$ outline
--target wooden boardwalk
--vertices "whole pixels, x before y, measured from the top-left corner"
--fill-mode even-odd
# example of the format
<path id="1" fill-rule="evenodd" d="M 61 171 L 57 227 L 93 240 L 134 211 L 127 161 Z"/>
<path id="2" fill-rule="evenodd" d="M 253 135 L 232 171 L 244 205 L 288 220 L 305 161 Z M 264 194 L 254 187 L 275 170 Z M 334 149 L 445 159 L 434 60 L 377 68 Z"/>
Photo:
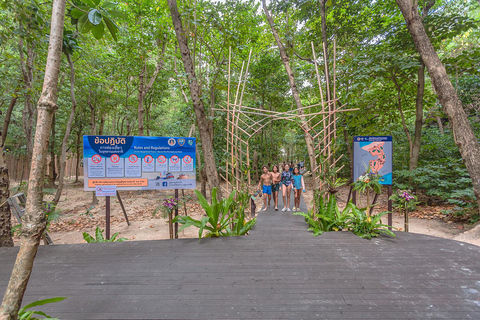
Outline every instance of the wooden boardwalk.
<path id="1" fill-rule="evenodd" d="M 24 299 L 25 303 L 48 297 L 67 296 L 65 301 L 42 308 L 49 314 L 64 319 L 480 319 L 480 247 L 424 235 L 399 233 L 396 239 L 382 238 L 368 241 L 346 232 L 328 233 L 315 238 L 307 231 L 303 218 L 287 212 L 269 210 L 260 214 L 256 225 L 249 236 L 241 237 L 198 240 L 190 239 L 94 244 L 40 246 L 33 273 Z M 3 296 L 18 248 L 0 248 L 0 292 Z"/>

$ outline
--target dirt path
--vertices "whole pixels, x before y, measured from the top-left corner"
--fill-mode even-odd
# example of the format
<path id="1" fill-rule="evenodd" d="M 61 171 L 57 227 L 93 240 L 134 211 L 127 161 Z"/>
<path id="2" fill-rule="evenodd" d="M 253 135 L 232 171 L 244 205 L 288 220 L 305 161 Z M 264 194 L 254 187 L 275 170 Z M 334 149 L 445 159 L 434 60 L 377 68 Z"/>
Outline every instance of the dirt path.
<path id="1" fill-rule="evenodd" d="M 121 194 L 131 225 L 127 226 L 117 199 L 112 197 L 111 204 L 112 218 L 111 233 L 119 232 L 119 237 L 123 237 L 129 240 L 156 240 L 169 238 L 168 219 L 163 218 L 159 208 L 163 199 L 174 197 L 173 190 L 167 191 L 125 191 Z M 83 231 L 93 235 L 96 227 L 105 228 L 105 198 L 99 198 L 99 204 L 91 207 L 92 192 L 83 192 L 83 182 L 75 184 L 67 182 L 58 207 L 61 212 L 59 221 L 51 223 L 49 232 L 55 244 L 84 243 Z M 473 226 L 442 220 L 441 207 L 435 207 L 423 206 L 410 217 L 410 232 L 418 233 L 467 242 L 480 246 L 480 227 L 472 231 Z M 203 210 L 199 204 L 192 200 L 186 203 L 188 215 L 200 220 L 203 215 Z M 198 229 L 191 227 L 186 229 L 179 234 L 179 238 L 198 238 Z M 310 209 L 313 198 L 312 186 L 307 178 L 307 191 L 303 196 L 305 202 Z M 348 199 L 349 187 L 342 187 L 338 194 L 339 204 L 342 208 Z M 386 211 L 387 205 L 387 197 L 385 193 L 379 197 L 376 212 Z M 403 230 L 403 217 L 395 212 L 393 218 L 394 227 Z M 195 199 L 196 197 L 193 190 L 186 190 L 185 195 Z M 262 206 L 261 199 L 257 197 L 257 213 Z M 359 202 L 361 206 L 364 200 L 360 196 Z M 19 238 L 15 237 L 16 245 L 19 245 Z M 46 196 L 47 201 L 53 196 Z M 185 209 L 180 208 L 181 215 Z"/>

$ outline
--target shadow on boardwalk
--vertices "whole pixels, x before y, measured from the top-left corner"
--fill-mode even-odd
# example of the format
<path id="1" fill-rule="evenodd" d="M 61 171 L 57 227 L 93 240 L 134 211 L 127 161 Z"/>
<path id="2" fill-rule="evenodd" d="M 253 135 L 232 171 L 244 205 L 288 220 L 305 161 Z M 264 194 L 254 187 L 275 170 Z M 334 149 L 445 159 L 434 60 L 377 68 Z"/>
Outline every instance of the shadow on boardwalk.
<path id="1" fill-rule="evenodd" d="M 42 246 L 39 250 L 24 302 L 55 296 L 68 296 L 65 301 L 43 308 L 48 314 L 64 319 L 434 319 L 480 319 L 480 247 L 424 235 L 399 233 L 396 239 L 384 238 L 367 241 L 346 232 L 329 233 L 314 238 L 307 230 L 303 218 L 287 212 L 269 210 L 259 214 L 258 222 L 249 236 L 213 239 L 190 239 L 94 244 Z M 0 248 L 0 294 L 4 293 L 18 248 Z"/>

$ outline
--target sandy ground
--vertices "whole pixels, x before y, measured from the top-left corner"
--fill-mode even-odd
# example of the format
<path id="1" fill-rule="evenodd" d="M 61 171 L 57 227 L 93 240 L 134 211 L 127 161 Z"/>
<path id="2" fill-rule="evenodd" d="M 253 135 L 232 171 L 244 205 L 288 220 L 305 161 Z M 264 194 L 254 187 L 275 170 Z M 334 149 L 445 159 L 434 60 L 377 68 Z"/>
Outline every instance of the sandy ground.
<path id="1" fill-rule="evenodd" d="M 163 218 L 159 208 L 164 199 L 175 196 L 172 189 L 168 191 L 125 191 L 120 193 L 131 225 L 127 225 L 119 203 L 116 198 L 111 197 L 111 234 L 118 232 L 119 236 L 131 240 L 148 240 L 169 239 L 168 218 Z M 93 235 L 96 227 L 105 228 L 105 198 L 99 198 L 99 204 L 92 207 L 92 192 L 83 192 L 83 181 L 76 184 L 67 182 L 58 207 L 61 212 L 59 221 L 51 223 L 49 233 L 55 244 L 85 243 L 82 233 L 86 232 Z M 427 207 L 421 207 L 411 216 L 409 226 L 410 232 L 419 233 L 471 243 L 480 246 L 480 227 L 471 230 L 473 225 L 445 221 L 440 211 L 443 207 Z M 186 213 L 196 219 L 200 219 L 204 214 L 200 205 L 194 201 L 196 197 L 193 190 L 185 190 L 185 196 L 192 198 L 186 204 Z M 179 232 L 179 238 L 198 238 L 198 229 L 191 227 Z M 342 187 L 338 194 L 339 206 L 343 207 L 348 199 L 349 187 Z M 303 196 L 307 207 L 311 207 L 313 196 L 311 184 L 307 178 L 307 190 Z M 387 195 L 383 194 L 379 198 L 375 212 L 387 211 Z M 393 219 L 393 225 L 401 231 L 404 229 L 403 216 L 394 212 Z M 258 196 L 257 201 L 257 214 L 262 206 L 262 200 Z M 360 205 L 364 204 L 365 199 L 359 198 Z M 183 205 L 179 214 L 185 214 Z M 53 196 L 45 196 L 47 200 Z M 18 246 L 18 236 L 15 240 Z"/>

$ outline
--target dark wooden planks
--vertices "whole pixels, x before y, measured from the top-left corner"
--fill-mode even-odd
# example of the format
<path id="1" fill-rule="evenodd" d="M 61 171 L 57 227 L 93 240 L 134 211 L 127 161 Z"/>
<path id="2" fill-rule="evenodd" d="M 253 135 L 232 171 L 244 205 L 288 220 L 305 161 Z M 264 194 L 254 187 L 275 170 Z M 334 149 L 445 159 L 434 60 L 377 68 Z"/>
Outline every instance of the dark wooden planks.
<path id="1" fill-rule="evenodd" d="M 53 296 L 69 296 L 65 301 L 42 308 L 46 313 L 66 319 L 480 319 L 480 248 L 463 243 L 421 235 L 400 233 L 396 239 L 385 238 L 364 240 L 346 232 L 330 233 L 315 238 L 308 232 L 302 217 L 271 209 L 259 214 L 258 222 L 249 236 L 243 237 L 198 240 L 192 239 L 96 244 L 40 246 L 24 303 Z M 4 292 L 18 248 L 0 248 L 0 293 Z"/>

